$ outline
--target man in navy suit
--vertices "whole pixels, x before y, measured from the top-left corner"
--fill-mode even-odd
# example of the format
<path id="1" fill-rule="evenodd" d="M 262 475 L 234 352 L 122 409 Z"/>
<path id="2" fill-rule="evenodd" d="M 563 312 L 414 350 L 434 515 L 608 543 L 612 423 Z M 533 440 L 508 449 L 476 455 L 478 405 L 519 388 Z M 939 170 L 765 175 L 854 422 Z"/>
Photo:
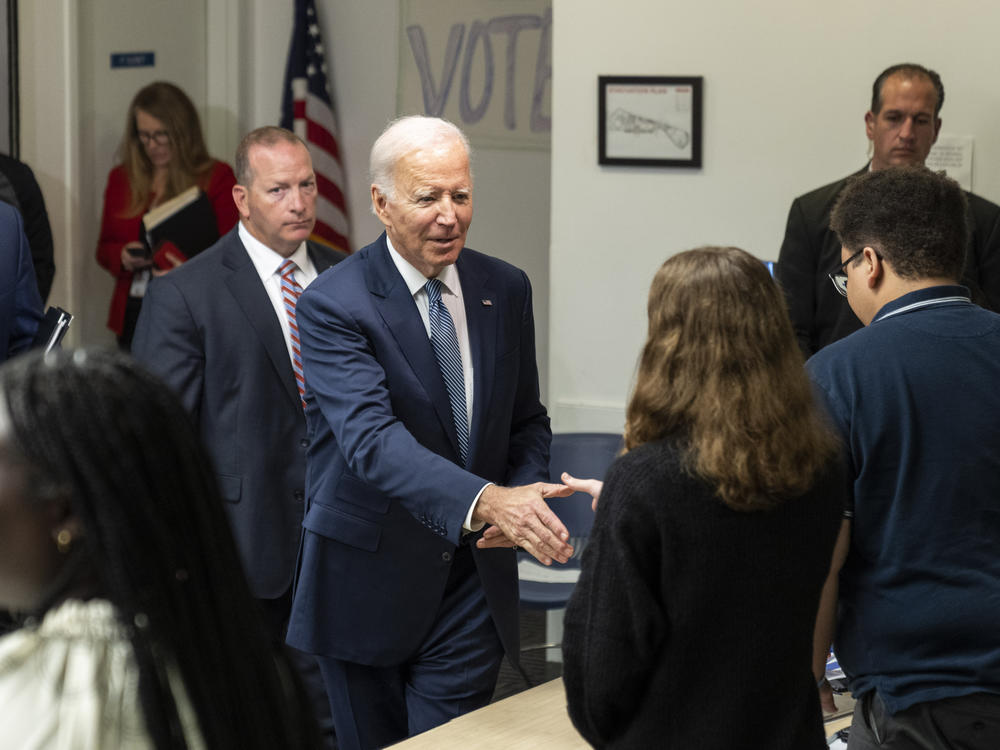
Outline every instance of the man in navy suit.
<path id="1" fill-rule="evenodd" d="M 530 285 L 525 273 L 506 263 L 463 247 L 473 211 L 468 141 L 456 127 L 438 118 L 406 117 L 390 125 L 372 147 L 372 206 L 386 233 L 313 284 L 302 296 L 298 308 L 303 347 L 310 445 L 307 461 L 307 507 L 288 641 L 296 647 L 318 655 L 342 749 L 382 747 L 489 703 L 504 651 L 516 662 L 518 647 L 516 562 L 510 547 L 518 544 L 546 564 L 569 559 L 568 532 L 542 498 L 570 491 L 546 483 L 550 437 L 549 420 L 539 398 Z M 487 541 L 480 536 L 485 525 L 496 527 Z"/>
<path id="2" fill-rule="evenodd" d="M 20 213 L 10 205 L 0 202 L 0 261 L 3 267 L 0 273 L 0 362 L 30 347 L 42 316 L 42 304 L 37 285 L 29 247 Z"/>
<path id="3" fill-rule="evenodd" d="M 316 179 L 307 147 L 295 134 L 279 128 L 268 127 L 249 132 L 237 149 L 234 199 L 240 214 L 240 224 L 210 248 L 150 284 L 137 325 L 131 352 L 181 396 L 213 457 L 218 481 L 252 592 L 261 604 L 274 639 L 283 640 L 291 601 L 291 587 L 304 509 L 306 422 L 294 371 L 290 322 L 284 306 L 280 269 L 287 258 L 294 262 L 293 276 L 302 288 L 308 285 L 319 273 L 347 256 L 307 240 L 315 223 Z M 318 672 L 310 687 L 320 709 L 330 715 Z M 300 654 L 299 664 L 309 684 L 309 669 L 316 673 L 315 660 Z"/>

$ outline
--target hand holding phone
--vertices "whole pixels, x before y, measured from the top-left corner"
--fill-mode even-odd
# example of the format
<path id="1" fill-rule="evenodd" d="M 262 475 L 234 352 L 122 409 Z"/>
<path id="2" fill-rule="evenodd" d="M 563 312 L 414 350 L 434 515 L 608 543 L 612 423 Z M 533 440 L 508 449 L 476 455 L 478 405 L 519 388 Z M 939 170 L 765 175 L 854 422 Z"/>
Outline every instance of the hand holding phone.
<path id="1" fill-rule="evenodd" d="M 123 247 L 121 258 L 122 266 L 130 271 L 135 271 L 149 266 L 152 262 L 152 253 L 150 249 L 142 243 L 138 242 L 130 242 Z"/>

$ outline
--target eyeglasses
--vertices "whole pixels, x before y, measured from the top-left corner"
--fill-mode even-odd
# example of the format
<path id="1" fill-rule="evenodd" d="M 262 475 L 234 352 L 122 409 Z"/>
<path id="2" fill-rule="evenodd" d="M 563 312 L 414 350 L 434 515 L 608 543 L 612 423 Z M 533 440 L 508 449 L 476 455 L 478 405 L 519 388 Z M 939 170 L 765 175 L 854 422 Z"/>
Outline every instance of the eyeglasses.
<path id="1" fill-rule="evenodd" d="M 152 142 L 160 146 L 168 144 L 170 140 L 170 136 L 168 132 L 164 130 L 151 131 L 153 132 L 139 130 L 137 133 L 139 139 L 145 146 Z"/>
<path id="2" fill-rule="evenodd" d="M 839 265 L 838 270 L 829 273 L 828 276 L 831 281 L 840 295 L 847 297 L 847 288 L 848 278 L 846 272 L 846 267 L 864 253 L 864 248 L 863 248 L 851 256 L 845 261 Z"/>

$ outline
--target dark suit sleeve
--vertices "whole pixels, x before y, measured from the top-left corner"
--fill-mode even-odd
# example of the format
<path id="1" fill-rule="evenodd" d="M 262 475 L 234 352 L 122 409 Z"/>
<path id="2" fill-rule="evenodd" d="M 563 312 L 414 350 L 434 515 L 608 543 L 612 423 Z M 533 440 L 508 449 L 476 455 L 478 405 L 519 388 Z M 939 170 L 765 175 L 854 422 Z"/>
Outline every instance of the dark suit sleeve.
<path id="1" fill-rule="evenodd" d="M 205 357 L 197 322 L 183 294 L 167 275 L 151 282 L 143 301 L 132 346 L 132 354 L 141 363 L 158 376 L 179 395 L 183 404 L 196 422 L 199 418 L 204 383 Z"/>
<path id="2" fill-rule="evenodd" d="M 13 223 L 7 233 L 9 245 L 16 247 L 16 283 L 14 299 L 14 319 L 10 329 L 10 334 L 7 344 L 7 357 L 11 356 L 31 346 L 43 313 L 42 304 L 32 263 L 30 249 L 24 232 L 20 214 L 15 209 L 9 208 Z"/>
<path id="3" fill-rule="evenodd" d="M 521 281 L 524 286 L 524 301 L 520 323 L 519 374 L 508 451 L 508 474 L 505 483 L 509 486 L 518 486 L 540 481 L 548 481 L 549 448 L 552 439 L 547 413 L 540 401 L 539 393 L 531 287 L 527 275 L 521 272 Z"/>
<path id="4" fill-rule="evenodd" d="M 376 355 L 374 339 L 365 326 L 382 322 L 360 322 L 328 294 L 309 288 L 300 299 L 296 310 L 302 342 L 303 368 L 308 387 L 352 473 L 384 495 L 397 499 L 416 519 L 429 519 L 451 542 L 458 543 L 463 521 L 474 498 L 484 484 L 483 480 L 422 445 L 394 412 L 385 370 Z"/>
<path id="5" fill-rule="evenodd" d="M 967 258 L 966 277 L 962 280 L 971 287 L 973 294 L 973 301 L 982 306 L 995 312 L 1000 312 L 1000 207 L 976 196 L 970 196 L 972 227 L 971 257 Z"/>
<path id="6" fill-rule="evenodd" d="M 43 195 L 31 169 L 25 164 L 18 162 L 5 162 L 8 176 L 12 183 L 23 218 L 40 296 L 43 302 L 48 298 L 55 272 L 54 253 L 52 233 Z"/>
<path id="7" fill-rule="evenodd" d="M 812 339 L 815 326 L 815 291 L 818 251 L 810 245 L 808 226 L 800 199 L 796 199 L 791 205 L 775 274 L 778 281 L 783 288 L 794 330 L 802 350 L 807 357 L 813 353 Z"/>

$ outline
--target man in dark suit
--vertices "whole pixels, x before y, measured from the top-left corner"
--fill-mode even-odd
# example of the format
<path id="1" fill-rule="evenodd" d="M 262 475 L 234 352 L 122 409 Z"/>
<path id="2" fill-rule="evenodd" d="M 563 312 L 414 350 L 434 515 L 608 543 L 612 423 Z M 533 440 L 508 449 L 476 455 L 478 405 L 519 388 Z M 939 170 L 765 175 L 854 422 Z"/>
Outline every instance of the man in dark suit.
<path id="1" fill-rule="evenodd" d="M 22 162 L 4 154 L 0 154 L 0 200 L 13 206 L 20 211 L 24 221 L 24 228 L 30 250 L 39 292 L 43 306 L 49 295 L 55 273 L 53 238 L 43 195 L 30 167 Z"/>
<path id="2" fill-rule="evenodd" d="M 792 204 L 775 274 L 784 288 L 796 334 L 806 357 L 863 326 L 826 276 L 840 264 L 841 247 L 836 235 L 829 227 L 831 209 L 847 182 L 845 178 L 798 197 Z M 870 111 L 865 114 L 866 132 L 872 146 L 872 162 L 855 174 L 883 169 L 888 166 L 924 164 L 941 128 L 940 112 L 944 99 L 944 87 L 937 73 L 920 65 L 905 63 L 888 67 L 874 82 Z M 990 310 L 1000 311 L 1000 206 L 967 192 L 970 232 L 962 283 L 970 288 L 974 301 Z"/>
<path id="3" fill-rule="evenodd" d="M 473 210 L 468 141 L 456 127 L 438 118 L 408 117 L 394 122 L 376 141 L 371 156 L 373 209 L 387 231 L 305 291 L 298 306 L 306 378 L 310 447 L 307 462 L 307 509 L 288 639 L 297 648 L 317 654 L 331 700 L 338 739 L 343 749 L 382 747 L 488 703 L 504 652 L 518 659 L 516 562 L 509 546 L 520 545 L 546 563 L 569 559 L 568 532 L 542 498 L 570 490 L 545 483 L 550 437 L 549 420 L 539 399 L 530 285 L 523 271 L 463 246 Z M 498 529 L 487 540 L 480 537 L 486 523 Z"/>
<path id="4" fill-rule="evenodd" d="M 42 302 L 40 297 L 21 215 L 16 209 L 9 205 L 0 203 L 0 287 L 0 362 L 30 347 L 32 343 L 42 316 Z"/>
<path id="5" fill-rule="evenodd" d="M 39 295 L 29 247 L 20 213 L 12 206 L 0 203 L 0 363 L 31 347 L 42 315 L 42 301 Z M 0 635 L 14 629 L 17 624 L 8 612 L 0 609 Z"/>
<path id="6" fill-rule="evenodd" d="M 222 494 L 253 593 L 260 600 L 275 638 L 284 638 L 304 504 L 306 425 L 294 365 L 294 323 L 285 308 L 282 271 L 286 260 L 293 261 L 292 280 L 304 288 L 321 272 L 346 256 L 307 240 L 315 222 L 316 180 L 307 146 L 290 131 L 269 127 L 252 131 L 242 141 L 236 154 L 236 184 L 232 192 L 241 217 L 238 225 L 209 249 L 150 284 L 137 326 L 132 353 L 174 389 L 192 414 L 213 457 Z"/>

